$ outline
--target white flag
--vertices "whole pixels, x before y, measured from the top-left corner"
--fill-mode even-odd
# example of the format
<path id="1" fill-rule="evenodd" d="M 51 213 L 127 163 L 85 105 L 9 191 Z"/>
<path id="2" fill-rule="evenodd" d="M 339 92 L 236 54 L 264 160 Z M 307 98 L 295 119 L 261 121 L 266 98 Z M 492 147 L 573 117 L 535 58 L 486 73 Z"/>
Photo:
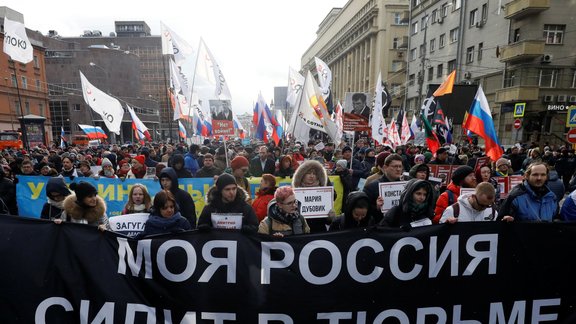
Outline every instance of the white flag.
<path id="1" fill-rule="evenodd" d="M 92 109 L 100 115 L 109 131 L 119 135 L 120 133 L 120 128 L 124 112 L 123 108 L 118 100 L 108 95 L 91 84 L 81 72 L 80 73 L 84 100 Z"/>
<path id="2" fill-rule="evenodd" d="M 11 59 L 19 62 L 25 64 L 33 60 L 33 47 L 27 36 L 24 24 L 19 22 L 11 20 L 4 16 L 4 44 L 3 51 L 12 58 Z"/>
<path id="3" fill-rule="evenodd" d="M 390 124 L 388 128 L 388 134 L 387 138 L 390 143 L 393 147 L 395 149 L 397 145 L 398 146 L 402 144 L 401 141 L 398 130 L 397 128 L 395 119 L 392 117 Z"/>
<path id="4" fill-rule="evenodd" d="M 336 137 L 339 139 L 338 144 L 338 146 L 340 142 L 343 135 L 343 109 L 339 100 L 334 110 L 334 120 L 336 124 L 337 128 L 337 132 Z"/>
<path id="5" fill-rule="evenodd" d="M 206 82 L 207 82 L 214 87 L 214 99 L 227 100 L 232 100 L 231 95 L 225 78 L 221 70 L 214 57 L 201 38 L 195 70 L 195 78 L 201 78 Z"/>
<path id="6" fill-rule="evenodd" d="M 290 107 L 296 107 L 298 97 L 301 94 L 304 81 L 304 77 L 298 72 L 291 67 L 289 67 L 289 74 L 288 87 L 287 96 L 286 100 Z"/>
<path id="7" fill-rule="evenodd" d="M 420 130 L 417 123 L 416 113 L 413 115 L 411 123 L 410 128 L 413 134 L 414 135 L 420 132 Z"/>
<path id="8" fill-rule="evenodd" d="M 193 48 L 183 39 L 179 36 L 163 23 L 161 21 L 161 30 L 162 50 L 162 54 L 170 54 L 174 55 L 174 59 L 177 65 L 181 66 L 187 58 L 191 58 L 195 53 Z"/>
<path id="9" fill-rule="evenodd" d="M 373 108 L 371 116 L 371 128 L 372 138 L 379 143 L 383 143 L 385 137 L 387 137 L 385 132 L 386 126 L 384 118 L 382 114 L 382 100 L 383 88 L 381 80 L 381 73 L 379 73 L 377 80 L 375 91 Z"/>
<path id="10" fill-rule="evenodd" d="M 330 94 L 330 89 L 332 81 L 332 73 L 328 65 L 323 61 L 317 57 L 315 57 L 316 68 L 318 75 L 319 82 L 319 86 L 323 96 L 324 100 L 327 100 Z"/>

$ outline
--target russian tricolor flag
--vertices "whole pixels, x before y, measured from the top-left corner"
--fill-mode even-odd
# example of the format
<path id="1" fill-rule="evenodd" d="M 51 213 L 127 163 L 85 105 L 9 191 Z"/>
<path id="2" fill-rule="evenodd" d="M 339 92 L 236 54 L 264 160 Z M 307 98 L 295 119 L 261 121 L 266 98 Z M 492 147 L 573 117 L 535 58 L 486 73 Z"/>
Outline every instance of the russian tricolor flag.
<path id="1" fill-rule="evenodd" d="M 180 120 L 178 120 L 179 136 L 181 138 L 184 140 L 186 140 L 187 134 L 186 130 L 184 126 Z"/>
<path id="2" fill-rule="evenodd" d="M 255 127 L 256 131 L 255 137 L 262 140 L 266 143 L 268 143 L 268 139 L 269 133 L 266 127 L 270 127 L 272 130 L 271 136 L 276 145 L 279 145 L 279 142 L 283 134 L 283 129 L 271 112 L 267 104 L 261 94 L 259 94 L 258 100 L 254 108 L 253 123 Z"/>
<path id="3" fill-rule="evenodd" d="M 464 128 L 476 134 L 484 139 L 486 147 L 485 148 L 486 155 L 490 157 L 492 161 L 496 161 L 503 155 L 503 151 L 499 143 L 496 133 L 489 105 L 481 86 L 479 86 L 476 96 L 469 111 L 469 115 L 463 128 Z"/>
<path id="4" fill-rule="evenodd" d="M 78 126 L 81 128 L 83 132 L 87 135 L 89 139 L 93 140 L 98 139 L 107 139 L 107 136 L 103 129 L 97 126 L 79 124 Z"/>

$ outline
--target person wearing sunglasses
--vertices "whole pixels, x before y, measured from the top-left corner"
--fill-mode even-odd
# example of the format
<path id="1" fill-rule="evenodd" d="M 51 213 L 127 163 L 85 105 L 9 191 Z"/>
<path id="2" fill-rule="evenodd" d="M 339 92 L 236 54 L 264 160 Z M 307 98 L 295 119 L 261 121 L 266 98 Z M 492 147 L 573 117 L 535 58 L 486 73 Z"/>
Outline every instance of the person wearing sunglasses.
<path id="1" fill-rule="evenodd" d="M 444 212 L 440 220 L 440 223 L 449 223 L 483 221 L 495 221 L 498 214 L 494 207 L 496 192 L 492 184 L 488 182 L 482 182 L 476 186 L 474 193 L 470 193 L 459 196 L 457 202 L 447 208 Z"/>

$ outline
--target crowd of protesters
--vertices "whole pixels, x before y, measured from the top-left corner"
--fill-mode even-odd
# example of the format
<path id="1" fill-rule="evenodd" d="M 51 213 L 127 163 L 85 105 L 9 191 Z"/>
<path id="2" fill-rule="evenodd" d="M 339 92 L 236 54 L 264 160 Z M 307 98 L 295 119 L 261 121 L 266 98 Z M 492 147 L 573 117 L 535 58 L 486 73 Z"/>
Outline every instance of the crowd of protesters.
<path id="1" fill-rule="evenodd" d="M 166 143 L 103 145 L 88 147 L 37 147 L 30 150 L 4 150 L 0 159 L 0 213 L 17 215 L 16 185 L 19 175 L 49 177 L 46 188 L 47 199 L 40 218 L 58 222 L 78 222 L 98 226 L 102 231 L 110 228 L 106 211 L 106 202 L 98 196 L 96 188 L 87 182 L 75 181 L 68 188 L 63 178 L 78 179 L 85 177 L 131 179 L 153 178 L 160 182 L 162 191 L 151 198 L 145 185 L 133 185 L 123 213 L 150 213 L 143 236 L 192 229 L 207 230 L 214 226 L 211 217 L 215 214 L 242 214 L 241 230 L 279 236 L 341 230 L 371 226 L 399 227 L 406 228 L 437 223 L 454 223 L 460 221 L 576 221 L 576 157 L 571 147 L 516 145 L 507 149 L 501 159 L 480 165 L 476 163 L 485 155 L 481 148 L 471 144 L 440 148 L 434 155 L 423 146 L 408 145 L 391 148 L 387 146 L 371 146 L 362 138 L 351 146 L 313 141 L 306 143 L 292 143 L 280 146 L 254 142 L 243 146 L 240 141 L 229 141 L 226 146 L 215 140 L 206 140 L 203 145 L 170 144 Z M 296 198 L 294 188 L 332 186 L 328 176 L 338 176 L 343 186 L 342 215 L 336 215 L 332 209 L 325 218 L 305 219 L 300 212 L 301 203 Z M 207 194 L 205 208 L 197 213 L 191 195 L 178 187 L 178 178 L 214 178 L 214 185 Z M 382 208 L 386 198 L 380 197 L 379 182 L 408 181 L 400 197 L 400 204 L 384 212 Z M 504 197 L 496 178 L 521 175 L 524 179 Z M 448 179 L 432 179 L 429 165 L 458 165 Z M 248 177 L 262 177 L 258 191 L 251 193 Z M 278 187 L 277 178 L 291 178 L 291 185 Z M 471 189 L 461 195 L 461 188 Z"/>

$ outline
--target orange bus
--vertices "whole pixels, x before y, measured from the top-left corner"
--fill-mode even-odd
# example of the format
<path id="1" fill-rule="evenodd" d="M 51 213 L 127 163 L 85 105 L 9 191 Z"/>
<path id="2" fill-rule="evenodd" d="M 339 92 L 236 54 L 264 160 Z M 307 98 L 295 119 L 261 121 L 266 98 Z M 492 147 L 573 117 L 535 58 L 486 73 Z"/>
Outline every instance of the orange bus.
<path id="1" fill-rule="evenodd" d="M 72 140 L 72 144 L 79 146 L 87 146 L 89 143 L 89 139 L 87 135 L 73 135 Z"/>
<path id="2" fill-rule="evenodd" d="M 12 131 L 3 131 L 5 132 L 0 132 L 0 150 L 9 149 L 23 149 L 23 143 L 21 139 L 21 134 L 20 132 Z"/>

